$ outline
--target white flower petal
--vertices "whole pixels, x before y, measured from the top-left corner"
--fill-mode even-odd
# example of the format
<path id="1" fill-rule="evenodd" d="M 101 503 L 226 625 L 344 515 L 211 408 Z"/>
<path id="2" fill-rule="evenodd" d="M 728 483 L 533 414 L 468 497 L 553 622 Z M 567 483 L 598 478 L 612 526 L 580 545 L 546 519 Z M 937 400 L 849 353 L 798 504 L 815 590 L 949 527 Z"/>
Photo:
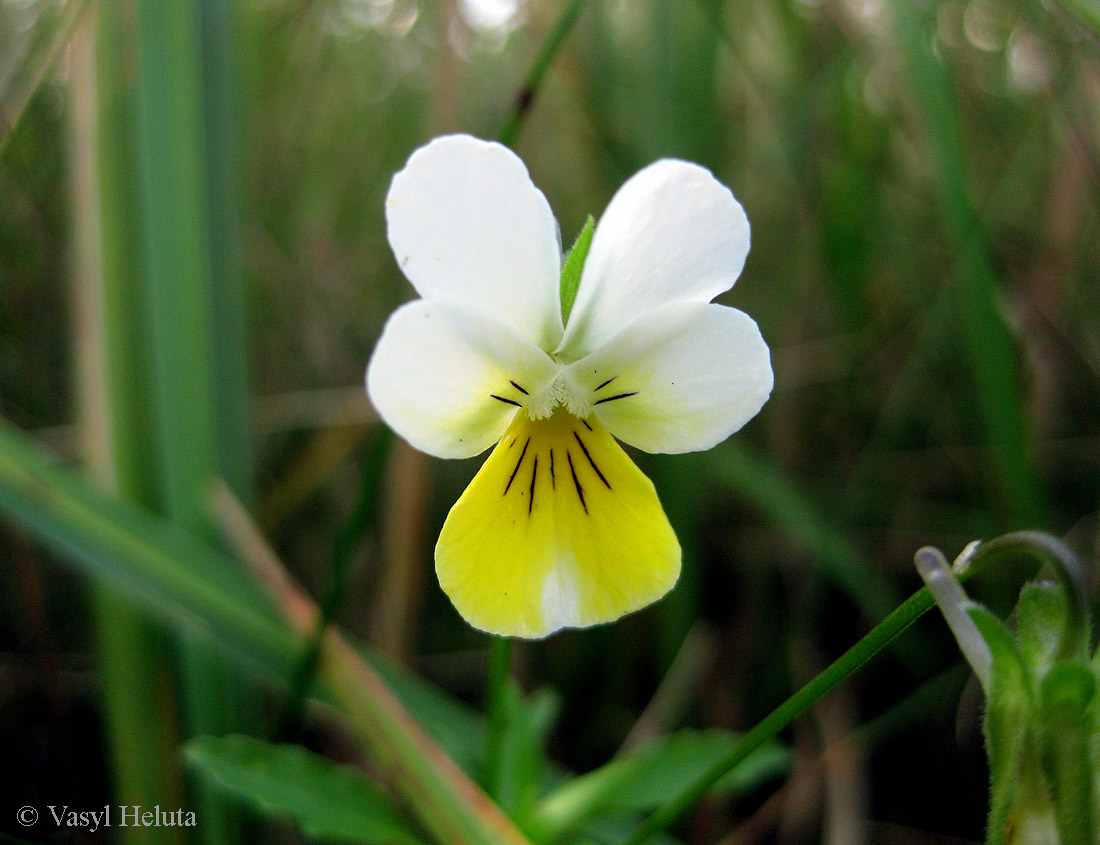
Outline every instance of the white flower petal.
<path id="1" fill-rule="evenodd" d="M 443 458 L 471 457 L 493 445 L 503 434 L 518 409 L 553 381 L 561 369 L 549 356 L 516 331 L 465 306 L 440 300 L 416 300 L 398 309 L 387 322 L 369 363 L 366 379 L 369 397 L 385 422 L 418 450 Z"/>
<path id="2" fill-rule="evenodd" d="M 649 452 L 677 453 L 709 449 L 739 429 L 759 411 L 771 392 L 773 377 L 768 349 L 755 322 L 743 312 L 720 305 L 701 303 L 670 303 L 636 321 L 595 352 L 569 366 L 563 374 L 592 407 L 607 429 L 620 440 Z"/>
<path id="3" fill-rule="evenodd" d="M 562 328 L 558 290 L 561 258 L 560 234 L 545 196 L 534 186 L 522 161 L 504 146 L 463 135 L 439 137 L 413 153 L 404 169 L 395 175 L 386 202 L 389 241 L 403 272 L 423 298 L 445 299 L 467 304 L 524 334 L 545 350 L 552 350 L 561 338 Z"/>
<path id="4" fill-rule="evenodd" d="M 749 248 L 750 230 L 745 213 L 730 191 L 701 166 L 675 160 L 661 160 L 636 173 L 616 194 L 597 225 L 572 312 L 558 351 L 570 361 L 592 352 L 635 319 L 671 302 L 707 302 L 731 287 L 740 273 Z"/>

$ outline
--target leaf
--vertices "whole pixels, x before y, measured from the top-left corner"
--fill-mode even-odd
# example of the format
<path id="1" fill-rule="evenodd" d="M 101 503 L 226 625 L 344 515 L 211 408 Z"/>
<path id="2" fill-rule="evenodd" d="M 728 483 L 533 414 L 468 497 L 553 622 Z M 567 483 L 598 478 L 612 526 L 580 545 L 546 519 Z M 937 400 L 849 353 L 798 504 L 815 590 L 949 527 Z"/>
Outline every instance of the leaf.
<path id="1" fill-rule="evenodd" d="M 387 795 L 361 771 L 347 766 L 337 766 L 324 758 L 296 745 L 275 745 L 248 736 L 235 735 L 224 737 L 199 737 L 187 743 L 183 751 L 188 762 L 224 789 L 246 800 L 266 814 L 289 817 L 310 838 L 370 845 L 414 845 L 420 841 L 408 828 Z"/>
<path id="2" fill-rule="evenodd" d="M 560 698 L 556 692 L 548 688 L 539 689 L 529 697 L 524 696 L 515 682 L 510 679 L 505 692 L 505 725 L 502 738 L 500 784 L 496 797 L 502 808 L 521 823 L 528 817 L 545 783 L 547 772 L 547 762 L 544 750 L 545 737 L 556 720 L 560 709 Z"/>
<path id="3" fill-rule="evenodd" d="M 85 574 L 157 615 L 160 620 L 208 639 L 252 669 L 260 668 L 279 679 L 289 678 L 300 657 L 301 639 L 272 614 L 270 607 L 233 559 L 197 538 L 132 505 L 108 497 L 59 464 L 59 459 L 9 423 L 0 420 L 0 512 L 34 534 Z M 330 634 L 325 643 L 339 645 L 338 659 L 328 659 L 329 700 L 338 699 L 351 723 L 364 734 L 371 729 L 372 748 L 392 765 L 402 764 L 428 786 L 418 792 L 421 816 L 461 826 L 451 840 L 490 843 L 525 841 L 442 754 L 426 759 L 420 727 L 438 740 L 446 752 L 455 741 L 467 755 L 481 746 L 476 735 L 481 724 L 468 710 L 438 690 L 350 646 L 345 640 Z M 362 691 L 362 677 L 370 672 L 381 676 L 369 692 Z M 391 692 L 409 709 L 398 724 Z M 390 718 L 384 725 L 376 719 L 384 706 Z M 382 692 L 388 702 L 378 704 Z"/>
<path id="4" fill-rule="evenodd" d="M 578 290 L 584 266 L 591 243 L 594 227 L 594 218 L 589 215 L 573 246 L 570 250 L 563 264 L 560 285 L 560 294 L 563 323 L 567 324 Z"/>
<path id="5" fill-rule="evenodd" d="M 722 731 L 681 731 L 659 740 L 631 755 L 613 760 L 602 767 L 568 782 L 545 799 L 537 809 L 537 820 L 549 840 L 561 836 L 579 824 L 598 815 L 650 811 L 664 804 L 668 798 L 698 778 L 725 755 L 738 739 L 738 734 Z M 785 770 L 790 755 L 786 749 L 774 743 L 759 749 L 717 782 L 715 791 L 731 794 L 742 793 Z"/>
<path id="6" fill-rule="evenodd" d="M 569 839 L 569 845 L 574 845 L 574 842 L 590 845 L 621 845 L 639 825 L 641 818 L 636 814 L 605 814 L 587 821 L 579 830 L 576 839 Z M 682 845 L 681 841 L 663 832 L 658 832 L 647 840 L 648 845 Z"/>

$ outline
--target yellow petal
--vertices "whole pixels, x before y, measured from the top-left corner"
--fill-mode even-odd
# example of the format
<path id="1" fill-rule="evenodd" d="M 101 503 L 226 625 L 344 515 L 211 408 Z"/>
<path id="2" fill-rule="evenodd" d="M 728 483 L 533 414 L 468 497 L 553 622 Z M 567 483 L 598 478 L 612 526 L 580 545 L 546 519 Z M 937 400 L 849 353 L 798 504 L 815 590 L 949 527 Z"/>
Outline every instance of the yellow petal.
<path id="1" fill-rule="evenodd" d="M 653 602 L 670 590 L 680 574 L 680 547 L 651 483 L 594 417 L 583 421 L 561 409 L 547 419 L 534 421 L 521 410 L 495 449 L 448 515 L 436 547 L 436 567 L 440 584 L 464 618 L 475 627 L 495 634 L 538 638 L 564 627 L 582 627 L 610 621 Z"/>

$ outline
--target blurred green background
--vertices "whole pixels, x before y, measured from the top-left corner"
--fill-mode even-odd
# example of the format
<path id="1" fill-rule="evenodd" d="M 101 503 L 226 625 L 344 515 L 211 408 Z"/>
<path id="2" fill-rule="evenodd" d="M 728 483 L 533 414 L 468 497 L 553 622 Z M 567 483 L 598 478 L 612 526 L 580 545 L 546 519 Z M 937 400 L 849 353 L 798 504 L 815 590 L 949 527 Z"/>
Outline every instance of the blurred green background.
<path id="1" fill-rule="evenodd" d="M 161 3 L 0 0 L 0 414 L 122 494 L 198 533 L 210 533 L 189 468 L 217 467 L 248 504 L 284 561 L 314 596 L 331 594 L 337 560 L 336 618 L 343 628 L 479 709 L 489 644 L 457 616 L 433 579 L 431 552 L 442 519 L 480 463 L 429 460 L 381 433 L 361 385 L 366 362 L 388 313 L 412 295 L 387 246 L 382 205 L 392 174 L 431 136 L 459 130 L 490 139 L 518 116 L 517 150 L 555 211 L 567 244 L 634 171 L 662 156 L 695 160 L 732 188 L 752 221 L 753 246 L 739 284 L 720 300 L 752 314 L 772 349 L 776 389 L 762 413 L 730 441 L 703 455 L 635 457 L 654 481 L 685 550 L 682 581 L 660 604 L 612 625 L 517 645 L 512 663 L 524 690 L 554 689 L 561 711 L 548 743 L 554 760 L 580 772 L 606 761 L 622 744 L 678 726 L 749 729 L 919 586 L 911 555 L 930 542 L 953 556 L 969 541 L 1024 527 L 1061 535 L 1095 574 L 1100 548 L 1100 16 L 1092 1 L 587 0 L 534 92 L 524 85 L 570 2 L 540 0 L 255 0 Z M 977 696 L 940 618 L 928 618 L 794 727 L 790 773 L 735 801 L 708 801 L 676 830 L 684 842 L 979 842 L 987 792 Z M 0 830 L 24 837 L 10 817 L 21 804 L 105 804 L 119 776 L 103 703 L 122 693 L 116 663 L 134 668 L 136 710 L 187 722 L 196 714 L 175 704 L 208 655 L 166 639 L 156 623 L 134 622 L 153 645 L 138 656 L 110 646 L 112 623 L 129 613 L 13 523 L 0 524 L 0 758 L 22 784 L 0 807 Z M 198 671 L 216 701 L 234 689 L 236 727 L 262 735 L 279 714 L 281 696 L 264 687 L 244 692 L 231 665 Z M 970 590 L 1003 613 L 1010 611 L 1023 569 L 983 576 Z M 338 760 L 355 756 L 339 733 L 317 717 L 306 720 L 307 743 Z M 257 833 L 245 819 L 244 841 L 295 841 L 288 828 Z M 101 841 L 42 829 L 34 841 Z"/>

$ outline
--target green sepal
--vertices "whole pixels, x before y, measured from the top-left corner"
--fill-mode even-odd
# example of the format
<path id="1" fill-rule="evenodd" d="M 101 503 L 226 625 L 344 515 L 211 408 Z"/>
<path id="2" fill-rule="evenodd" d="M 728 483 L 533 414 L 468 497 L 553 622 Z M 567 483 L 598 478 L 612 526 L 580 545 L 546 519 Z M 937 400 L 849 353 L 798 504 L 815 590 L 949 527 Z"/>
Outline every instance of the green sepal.
<path id="1" fill-rule="evenodd" d="M 183 751 L 188 762 L 225 790 L 245 800 L 265 814 L 291 818 L 307 837 L 328 841 L 374 845 L 416 845 L 422 841 L 411 832 L 386 794 L 360 770 L 346 766 L 339 766 L 299 746 L 271 744 L 251 737 L 236 735 L 224 737 L 199 737 L 187 743 Z"/>
<path id="2" fill-rule="evenodd" d="M 1010 632 L 1000 620 L 982 606 L 975 605 L 966 610 L 991 651 L 992 663 L 990 684 L 986 694 L 986 707 L 984 723 L 987 754 L 989 763 L 991 795 L 986 839 L 990 843 L 1005 842 L 1020 786 L 1019 777 L 1029 743 L 1027 733 L 1034 707 L 1030 679 L 1015 640 Z"/>
<path id="3" fill-rule="evenodd" d="M 1033 672 L 1044 673 L 1054 663 L 1062 639 L 1065 635 L 1066 615 L 1065 591 L 1058 584 L 1033 582 L 1025 585 L 1020 594 L 1018 605 L 1018 637 L 1023 659 Z"/>
<path id="4" fill-rule="evenodd" d="M 1058 828 L 1060 845 L 1092 845 L 1096 842 L 1098 815 L 1095 768 L 1098 755 L 1092 739 L 1097 735 L 1096 678 L 1088 664 L 1064 660 L 1054 666 L 1043 680 L 1040 689 L 1039 727 L 1042 746 L 1041 761 L 1051 793 Z"/>
<path id="5" fill-rule="evenodd" d="M 584 266 L 591 243 L 594 227 L 594 219 L 590 214 L 564 261 L 560 281 L 560 296 L 563 325 L 567 324 L 578 290 Z"/>

